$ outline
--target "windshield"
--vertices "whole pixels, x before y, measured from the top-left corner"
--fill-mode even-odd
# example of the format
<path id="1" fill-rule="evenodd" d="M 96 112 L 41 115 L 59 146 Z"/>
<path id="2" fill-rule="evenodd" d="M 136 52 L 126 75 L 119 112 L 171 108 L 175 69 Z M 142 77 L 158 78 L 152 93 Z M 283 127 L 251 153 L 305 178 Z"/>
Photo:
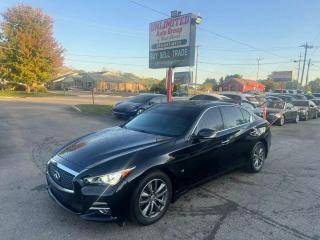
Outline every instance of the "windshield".
<path id="1" fill-rule="evenodd" d="M 293 101 L 292 103 L 296 106 L 300 106 L 307 107 L 309 106 L 309 102 L 307 101 Z"/>
<path id="2" fill-rule="evenodd" d="M 274 101 L 268 101 L 267 103 L 267 107 L 270 108 L 283 109 L 284 107 L 285 102 L 284 104 L 284 102 Z"/>
<path id="3" fill-rule="evenodd" d="M 129 101 L 129 102 L 138 103 L 145 103 L 147 102 L 154 97 L 156 96 L 148 95 L 137 95 L 139 96 L 132 97 Z"/>
<path id="4" fill-rule="evenodd" d="M 167 107 L 171 105 L 159 105 L 140 115 L 128 122 L 124 127 L 128 129 L 138 131 L 165 136 L 176 137 L 184 135 L 190 128 L 194 122 L 198 114 L 197 111 L 191 111 L 177 107 Z"/>

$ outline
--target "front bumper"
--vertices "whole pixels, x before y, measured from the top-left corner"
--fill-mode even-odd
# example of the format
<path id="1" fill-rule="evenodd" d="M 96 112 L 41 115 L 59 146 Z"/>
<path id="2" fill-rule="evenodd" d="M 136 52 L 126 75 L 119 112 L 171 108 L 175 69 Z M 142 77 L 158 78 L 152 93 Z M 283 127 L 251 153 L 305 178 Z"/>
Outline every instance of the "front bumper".
<path id="1" fill-rule="evenodd" d="M 114 189 L 106 189 L 106 187 L 100 186 L 85 186 L 83 187 L 79 186 L 75 186 L 75 192 L 69 192 L 62 188 L 47 174 L 48 192 L 50 196 L 59 206 L 72 213 L 78 215 L 82 218 L 87 220 L 102 221 L 118 221 L 124 218 L 126 208 L 126 204 L 124 199 L 128 199 L 123 196 L 123 191 L 114 192 Z"/>

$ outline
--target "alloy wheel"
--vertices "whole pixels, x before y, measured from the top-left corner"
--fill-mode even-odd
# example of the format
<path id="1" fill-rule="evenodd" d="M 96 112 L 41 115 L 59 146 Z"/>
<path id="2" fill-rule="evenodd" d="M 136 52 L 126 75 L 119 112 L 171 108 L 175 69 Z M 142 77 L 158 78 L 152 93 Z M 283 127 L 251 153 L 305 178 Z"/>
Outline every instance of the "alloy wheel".
<path id="1" fill-rule="evenodd" d="M 283 126 L 285 122 L 284 116 L 282 115 L 280 119 L 280 126 Z"/>
<path id="2" fill-rule="evenodd" d="M 141 213 L 144 217 L 151 218 L 157 217 L 164 210 L 168 200 L 168 189 L 167 185 L 163 180 L 159 179 L 153 179 L 147 183 L 142 190 L 139 197 L 139 208 Z"/>
<path id="3" fill-rule="evenodd" d="M 298 123 L 300 120 L 299 114 L 297 114 L 295 122 Z"/>
<path id="4" fill-rule="evenodd" d="M 265 152 L 263 146 L 259 145 L 257 145 L 253 153 L 253 165 L 256 170 L 259 170 L 262 166 L 265 159 Z"/>

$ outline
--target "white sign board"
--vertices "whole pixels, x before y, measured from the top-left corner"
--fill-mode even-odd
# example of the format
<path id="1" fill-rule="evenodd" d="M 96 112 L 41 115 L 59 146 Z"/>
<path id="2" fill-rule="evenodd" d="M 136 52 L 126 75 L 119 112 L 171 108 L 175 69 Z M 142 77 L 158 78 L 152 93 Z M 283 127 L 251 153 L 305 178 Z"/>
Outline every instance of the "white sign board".
<path id="1" fill-rule="evenodd" d="M 195 35 L 196 31 L 195 22 L 195 16 L 191 14 L 187 14 L 172 18 L 167 19 L 160 21 L 150 23 L 149 30 L 149 68 L 162 68 L 175 67 L 192 66 L 194 65 L 195 43 Z"/>

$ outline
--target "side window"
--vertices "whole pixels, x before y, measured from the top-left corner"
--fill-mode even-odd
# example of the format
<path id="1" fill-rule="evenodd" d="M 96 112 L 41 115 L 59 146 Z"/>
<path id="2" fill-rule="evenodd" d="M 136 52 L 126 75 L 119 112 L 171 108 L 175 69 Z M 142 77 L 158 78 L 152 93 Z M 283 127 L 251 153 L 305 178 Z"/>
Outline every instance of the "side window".
<path id="1" fill-rule="evenodd" d="M 244 123 L 249 123 L 251 118 L 251 114 L 247 111 L 245 109 L 241 109 L 241 110 L 243 117 Z"/>
<path id="2" fill-rule="evenodd" d="M 240 108 L 232 106 L 228 106 L 226 107 L 222 107 L 221 110 L 222 115 L 224 124 L 224 128 L 226 129 L 238 126 L 245 123 L 244 119 L 240 110 Z"/>
<path id="3" fill-rule="evenodd" d="M 215 107 L 217 108 L 212 108 L 206 111 L 200 120 L 196 130 L 195 133 L 196 134 L 202 129 L 206 128 L 216 130 L 214 131 L 219 131 L 223 129 L 223 123 L 221 114 L 219 108 Z"/>
<path id="4" fill-rule="evenodd" d="M 242 105 L 244 107 L 251 110 L 254 110 L 254 106 L 251 104 L 247 102 L 243 102 Z"/>

